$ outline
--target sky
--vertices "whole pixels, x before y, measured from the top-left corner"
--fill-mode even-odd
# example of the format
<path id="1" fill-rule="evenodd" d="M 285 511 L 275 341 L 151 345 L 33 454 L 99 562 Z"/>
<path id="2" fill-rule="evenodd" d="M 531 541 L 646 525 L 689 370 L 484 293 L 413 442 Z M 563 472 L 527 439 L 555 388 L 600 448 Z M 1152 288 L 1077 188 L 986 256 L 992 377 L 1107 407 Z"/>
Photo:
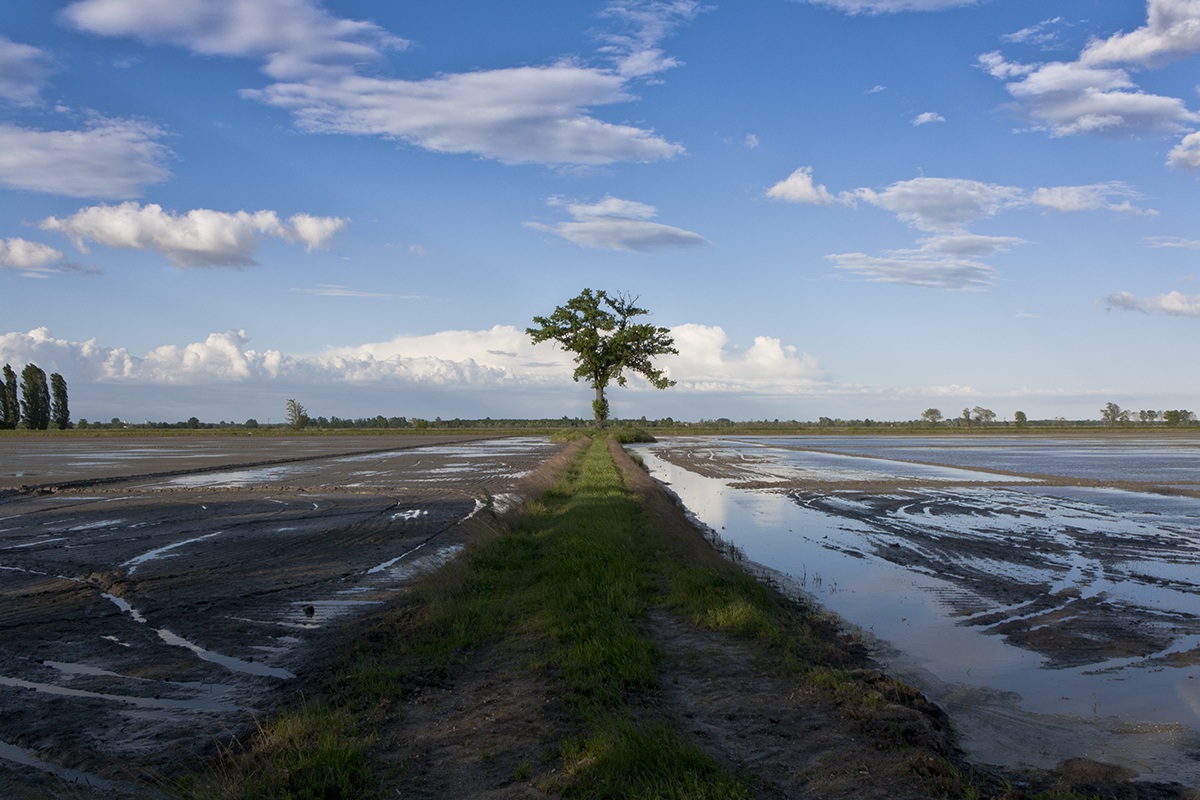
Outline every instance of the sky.
<path id="1" fill-rule="evenodd" d="M 1200 409 L 1200 372 L 1191 360 L 1200 323 L 1200 0 L 579 0 L 438 0 L 6 0 L 0 7 L 0 363 L 33 364 L 67 379 L 73 419 L 283 421 L 287 399 L 298 399 L 314 417 L 591 418 L 591 390 L 571 381 L 572 359 L 551 343 L 531 345 L 525 328 L 586 288 L 636 296 L 650 323 L 669 328 L 679 352 L 658 361 L 677 385 L 660 392 L 636 377 L 608 394 L 616 418 L 912 420 L 934 407 L 950 418 L 979 405 L 1003 419 L 1096 419 L 1109 401 L 1131 410 Z"/>

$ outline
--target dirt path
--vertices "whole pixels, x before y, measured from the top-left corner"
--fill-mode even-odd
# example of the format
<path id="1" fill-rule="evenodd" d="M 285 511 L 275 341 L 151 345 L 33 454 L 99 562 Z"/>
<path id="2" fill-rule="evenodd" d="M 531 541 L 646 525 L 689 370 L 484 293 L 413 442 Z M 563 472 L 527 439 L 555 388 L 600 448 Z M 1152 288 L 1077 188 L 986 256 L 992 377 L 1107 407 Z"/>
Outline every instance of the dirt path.
<path id="1" fill-rule="evenodd" d="M 832 644 L 844 648 L 846 661 L 859 664 L 861 680 L 878 685 L 883 701 L 867 715 L 846 709 L 822 692 L 800 689 L 795 679 L 764 665 L 747 643 L 730 636 L 698 629 L 664 609 L 653 609 L 647 624 L 664 656 L 659 691 L 650 701 L 707 752 L 751 784 L 754 798 L 914 798 L 959 796 L 972 774 L 983 796 L 1019 799 L 1041 790 L 1071 789 L 1113 798 L 1196 797 L 1179 786 L 1126 783 L 1126 772 L 1082 759 L 1048 773 L 1002 776 L 975 772 L 956 755 L 950 723 L 942 712 L 918 694 L 875 671 L 863 652 L 832 624 L 824 631 Z M 460 671 L 419 688 L 381 730 L 376 766 L 391 776 L 382 794 L 415 798 L 546 798 L 539 786 L 556 768 L 559 744 L 575 734 L 551 686 L 525 663 L 525 654 L 497 646 L 473 655 Z M 669 495 L 621 452 L 615 453 L 631 487 L 644 498 L 658 531 L 667 538 L 704 539 Z M 401 609 L 379 625 L 403 629 L 406 617 Z"/>

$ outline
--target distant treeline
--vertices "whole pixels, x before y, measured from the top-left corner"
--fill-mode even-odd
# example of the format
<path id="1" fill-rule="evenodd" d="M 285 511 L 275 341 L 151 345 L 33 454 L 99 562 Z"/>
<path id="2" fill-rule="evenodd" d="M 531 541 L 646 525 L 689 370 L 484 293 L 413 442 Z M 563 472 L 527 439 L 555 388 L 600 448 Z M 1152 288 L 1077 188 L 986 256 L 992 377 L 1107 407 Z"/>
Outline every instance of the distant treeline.
<path id="1" fill-rule="evenodd" d="M 1022 419 L 1009 421 L 950 418 L 931 422 L 925 419 L 890 421 L 820 417 L 817 421 L 781 420 L 735 420 L 724 418 L 681 421 L 668 417 L 657 419 L 609 419 L 609 427 L 629 427 L 650 430 L 678 430 L 699 432 L 800 431 L 824 431 L 870 429 L 882 432 L 889 430 L 954 430 L 961 431 L 1087 428 L 1127 428 L 1131 429 L 1197 427 L 1196 417 L 1188 412 L 1167 413 L 1153 417 L 1119 418 L 1115 420 Z M 573 417 L 530 419 L 522 418 L 444 419 L 438 416 L 431 420 L 422 418 L 378 415 L 374 417 L 345 418 L 317 416 L 306 419 L 305 431 L 461 430 L 502 431 L 554 430 L 592 427 L 594 420 Z M 252 418 L 242 422 L 203 422 L 193 417 L 185 421 L 133 423 L 116 418 L 104 423 L 80 419 L 76 427 L 83 430 L 103 430 L 107 429 L 142 430 L 192 429 L 197 430 L 291 431 L 295 426 L 286 421 L 261 422 Z"/>

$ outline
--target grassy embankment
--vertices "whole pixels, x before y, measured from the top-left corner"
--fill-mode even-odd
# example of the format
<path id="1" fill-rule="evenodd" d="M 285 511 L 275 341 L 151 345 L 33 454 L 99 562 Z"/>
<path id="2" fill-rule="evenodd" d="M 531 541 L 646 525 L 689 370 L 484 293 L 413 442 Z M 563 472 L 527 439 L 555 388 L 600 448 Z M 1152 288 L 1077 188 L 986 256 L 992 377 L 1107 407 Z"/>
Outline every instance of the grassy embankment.
<path id="1" fill-rule="evenodd" d="M 371 752 L 395 745 L 378 739 L 382 721 L 404 714 L 404 702 L 423 686 L 451 683 L 464 666 L 484 659 L 513 664 L 544 684 L 567 731 L 547 760 L 545 748 L 514 767 L 511 779 L 562 796 L 609 798 L 739 798 L 752 796 L 753 778 L 723 767 L 693 744 L 653 699 L 662 657 L 644 622 L 649 607 L 661 606 L 703 628 L 729 632 L 748 642 L 797 683 L 852 709 L 882 702 L 877 686 L 862 683 L 827 635 L 808 635 L 818 618 L 813 611 L 786 600 L 717 554 L 701 537 L 658 536 L 640 499 L 628 488 L 602 436 L 582 444 L 560 478 L 511 530 L 476 545 L 464 557 L 425 579 L 413 598 L 369 634 L 356 639 L 334 666 L 321 691 L 266 723 L 252 742 L 180 792 L 195 797 L 314 798 L 371 797 L 386 780 L 403 786 L 404 774 L 378 775 Z M 958 779 L 943 783 L 956 772 L 946 763 L 932 795 L 975 796 Z"/>

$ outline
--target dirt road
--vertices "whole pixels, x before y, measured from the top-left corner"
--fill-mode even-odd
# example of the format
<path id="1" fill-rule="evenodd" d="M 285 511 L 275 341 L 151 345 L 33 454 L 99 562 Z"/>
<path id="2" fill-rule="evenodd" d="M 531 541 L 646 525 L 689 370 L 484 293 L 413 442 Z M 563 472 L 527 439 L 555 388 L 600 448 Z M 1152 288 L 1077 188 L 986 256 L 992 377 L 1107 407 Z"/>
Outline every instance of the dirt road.
<path id="1" fill-rule="evenodd" d="M 157 768 L 183 757 L 208 754 L 217 740 L 250 728 L 273 688 L 290 681 L 330 627 L 396 592 L 414 572 L 437 566 L 463 546 L 472 523 L 521 500 L 523 476 L 560 448 L 541 438 L 472 440 L 468 437 L 344 437 L 49 440 L 17 437 L 0 439 L 0 796 L 54 796 L 57 789 L 98 796 L 133 794 Z"/>

